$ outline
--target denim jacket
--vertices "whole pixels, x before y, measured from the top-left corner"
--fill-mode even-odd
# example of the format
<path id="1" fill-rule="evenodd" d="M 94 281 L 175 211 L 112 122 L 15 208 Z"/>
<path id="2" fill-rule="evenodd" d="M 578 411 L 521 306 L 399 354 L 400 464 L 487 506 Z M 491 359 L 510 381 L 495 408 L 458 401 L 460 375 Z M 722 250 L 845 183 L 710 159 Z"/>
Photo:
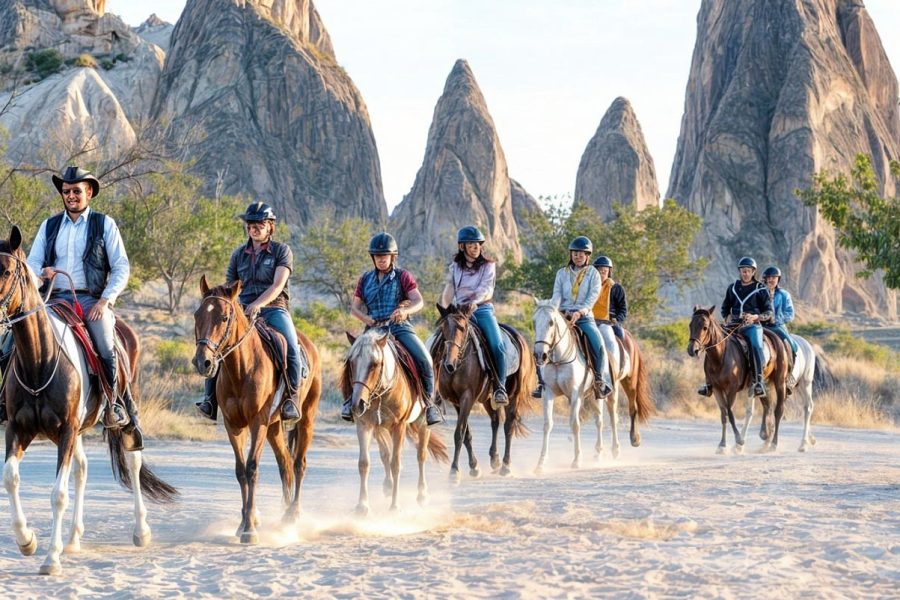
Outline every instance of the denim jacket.
<path id="1" fill-rule="evenodd" d="M 776 286 L 772 300 L 774 311 L 774 321 L 775 325 L 784 325 L 794 320 L 794 310 L 791 295 L 785 290 Z"/>

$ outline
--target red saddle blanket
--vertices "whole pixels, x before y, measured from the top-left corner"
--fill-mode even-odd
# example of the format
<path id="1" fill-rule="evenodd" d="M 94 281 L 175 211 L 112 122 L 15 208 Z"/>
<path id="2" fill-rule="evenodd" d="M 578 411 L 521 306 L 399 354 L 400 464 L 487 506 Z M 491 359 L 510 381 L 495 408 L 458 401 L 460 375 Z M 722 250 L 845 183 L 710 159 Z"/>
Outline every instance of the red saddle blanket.
<path id="1" fill-rule="evenodd" d="M 85 324 L 81 317 L 80 305 L 73 305 L 66 301 L 56 300 L 48 305 L 54 312 L 72 331 L 84 354 L 90 374 L 97 376 L 104 393 L 107 397 L 111 397 L 112 388 L 105 371 L 102 367 L 99 356 L 96 351 Z M 123 372 L 129 373 L 130 369 Z"/>

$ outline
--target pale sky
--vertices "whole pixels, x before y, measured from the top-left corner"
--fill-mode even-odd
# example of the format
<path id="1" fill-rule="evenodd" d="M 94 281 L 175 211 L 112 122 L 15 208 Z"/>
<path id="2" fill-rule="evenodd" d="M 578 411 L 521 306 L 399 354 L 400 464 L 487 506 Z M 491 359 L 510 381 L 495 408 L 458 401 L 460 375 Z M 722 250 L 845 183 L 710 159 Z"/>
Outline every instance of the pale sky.
<path id="1" fill-rule="evenodd" d="M 661 193 L 665 194 L 680 127 L 700 0 L 511 0 L 313 0 L 333 41 L 337 59 L 353 80 L 367 104 L 377 144 L 388 209 L 392 209 L 410 189 L 422 161 L 435 105 L 456 58 L 466 58 L 474 72 L 498 131 L 512 177 L 534 196 L 573 193 L 579 160 L 607 108 L 618 95 L 631 100 L 654 160 Z M 866 0 L 865 4 L 873 18 L 895 70 L 900 67 L 900 37 L 888 33 L 900 31 L 900 0 Z M 107 0 L 107 11 L 121 15 L 130 25 L 138 25 L 152 12 L 174 24 L 185 4 L 185 0 L 154 0 L 153 4 L 128 0 Z"/>

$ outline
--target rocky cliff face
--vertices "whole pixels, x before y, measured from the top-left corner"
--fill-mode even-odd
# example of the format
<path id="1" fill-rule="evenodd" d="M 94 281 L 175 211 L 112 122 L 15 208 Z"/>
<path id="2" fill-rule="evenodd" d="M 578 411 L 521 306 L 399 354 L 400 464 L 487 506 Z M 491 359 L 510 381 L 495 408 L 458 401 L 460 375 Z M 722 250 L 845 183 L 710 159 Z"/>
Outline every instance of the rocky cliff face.
<path id="1" fill-rule="evenodd" d="M 858 152 L 871 155 L 885 194 L 894 195 L 897 191 L 887 173 L 889 160 L 900 157 L 900 131 L 897 114 L 897 80 L 889 64 L 872 21 L 860 0 L 758 0 L 743 2 L 704 0 L 698 16 L 698 33 L 688 85 L 682 126 L 667 195 L 703 217 L 705 225 L 696 250 L 713 260 L 706 281 L 688 302 L 720 298 L 726 285 L 736 277 L 736 261 L 744 254 L 754 255 L 761 264 L 777 263 L 785 273 L 784 284 L 797 296 L 829 312 L 851 311 L 897 317 L 896 295 L 886 290 L 877 278 L 863 282 L 853 276 L 857 269 L 848 253 L 836 247 L 833 230 L 794 196 L 794 189 L 809 187 L 813 171 L 846 172 Z"/>
<path id="2" fill-rule="evenodd" d="M 542 216 L 543 212 L 542 208 L 538 201 L 530 194 L 525 189 L 518 181 L 510 178 L 511 200 L 514 218 L 518 232 L 519 239 L 523 242 L 531 236 L 533 229 L 531 221 L 537 216 Z M 524 254 L 527 250 L 527 246 L 523 245 L 522 250 Z"/>
<path id="3" fill-rule="evenodd" d="M 630 103 L 626 98 L 618 97 L 604 115 L 596 132 L 586 148 L 579 165 L 576 182 L 575 201 L 582 201 L 596 210 L 605 221 L 614 218 L 613 203 L 634 206 L 638 211 L 648 206 L 659 206 L 660 195 L 653 161 L 645 142 L 641 128 Z"/>
<path id="4" fill-rule="evenodd" d="M 170 43 L 172 31 L 174 30 L 174 25 L 162 20 L 154 13 L 133 31 L 143 39 L 159 47 L 164 53 L 168 51 Z"/>
<path id="5" fill-rule="evenodd" d="M 383 223 L 387 220 L 378 156 L 365 104 L 349 77 L 336 63 L 331 43 L 314 8 L 309 0 L 190 0 L 174 31 L 152 114 L 153 118 L 170 122 L 177 139 L 202 130 L 202 137 L 188 149 L 188 158 L 196 159 L 196 172 L 212 185 L 220 178 L 226 193 L 242 193 L 271 202 L 283 216 L 295 223 L 306 224 L 317 210 L 330 209 L 341 215 L 359 216 Z"/>
<path id="6" fill-rule="evenodd" d="M 435 256 L 448 259 L 457 250 L 456 233 L 460 227 L 473 224 L 481 228 L 487 238 L 486 253 L 501 260 L 506 253 L 518 259 L 521 255 L 512 205 L 510 184 L 505 157 L 490 114 L 470 67 L 464 60 L 458 60 L 451 71 L 435 110 L 428 137 L 424 160 L 411 190 L 392 213 L 391 225 L 403 253 L 412 257 Z"/>

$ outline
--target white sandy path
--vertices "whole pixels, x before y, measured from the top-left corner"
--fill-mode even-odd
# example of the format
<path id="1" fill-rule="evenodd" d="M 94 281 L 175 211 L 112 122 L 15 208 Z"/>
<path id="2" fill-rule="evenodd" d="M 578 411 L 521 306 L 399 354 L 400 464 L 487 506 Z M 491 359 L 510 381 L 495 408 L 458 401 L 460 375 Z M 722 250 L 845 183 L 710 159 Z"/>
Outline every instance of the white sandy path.
<path id="1" fill-rule="evenodd" d="M 310 454 L 302 523 L 293 531 L 279 530 L 280 490 L 271 453 L 265 453 L 260 500 L 263 522 L 259 547 L 240 546 L 232 536 L 239 519 L 239 496 L 228 444 L 153 442 L 146 456 L 160 475 L 182 490 L 182 502 L 172 507 L 147 506 L 155 540 L 147 550 L 131 546 L 130 495 L 112 482 L 104 447 L 91 444 L 83 553 L 63 558 L 63 576 L 47 579 L 36 574 L 46 548 L 55 449 L 43 442 L 29 451 L 22 468 L 24 505 L 41 543 L 36 557 L 19 557 L 12 537 L 6 494 L 0 492 L 0 598 L 132 597 L 167 598 L 287 596 L 348 597 L 583 597 L 587 596 L 716 598 L 775 597 L 897 597 L 900 592 L 900 454 L 896 433 L 816 427 L 817 447 L 809 454 L 796 453 L 800 432 L 796 423 L 785 426 L 778 454 L 755 454 L 760 440 L 752 438 L 746 456 L 714 455 L 720 428 L 713 422 L 658 421 L 644 431 L 643 448 L 625 447 L 617 462 L 607 457 L 576 472 L 568 468 L 573 453 L 563 423 L 558 419 L 551 446 L 550 472 L 538 478 L 530 474 L 539 454 L 539 434 L 515 442 L 513 458 L 515 478 L 487 475 L 450 488 L 445 465 L 428 467 L 432 499 L 427 511 L 415 506 L 415 457 L 407 445 L 403 478 L 403 512 L 392 515 L 380 493 L 382 472 L 377 466 L 371 474 L 373 516 L 361 521 L 350 516 L 357 496 L 356 447 L 352 427 L 326 426 Z M 485 472 L 489 429 L 483 416 L 475 425 L 475 445 Z M 593 431 L 586 427 L 585 448 L 593 448 Z M 446 440 L 451 441 L 450 429 L 441 427 Z"/>

